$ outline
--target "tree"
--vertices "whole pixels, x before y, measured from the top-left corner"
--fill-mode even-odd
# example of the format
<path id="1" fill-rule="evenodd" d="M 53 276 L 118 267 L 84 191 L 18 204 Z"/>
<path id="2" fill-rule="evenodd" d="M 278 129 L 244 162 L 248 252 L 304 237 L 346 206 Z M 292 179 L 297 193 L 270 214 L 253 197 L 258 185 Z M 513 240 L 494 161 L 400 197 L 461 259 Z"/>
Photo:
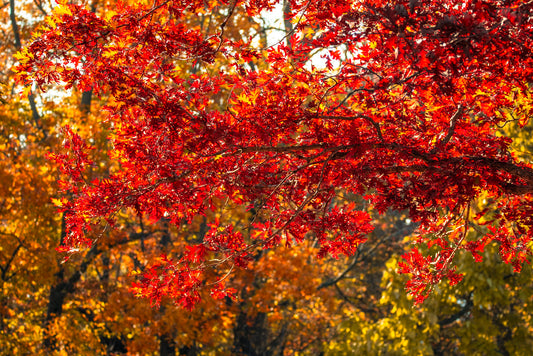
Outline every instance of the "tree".
<path id="1" fill-rule="evenodd" d="M 61 101 L 53 96 L 42 96 L 33 90 L 39 120 L 33 120 L 30 99 L 18 96 L 9 63 L 2 73 L 6 85 L 2 87 L 1 141 L 3 152 L 0 163 L 2 171 L 1 191 L 2 211 L 0 257 L 2 275 L 0 341 L 3 349 L 13 354 L 114 354 L 127 352 L 145 354 L 196 354 L 213 352 L 230 354 L 244 348 L 250 353 L 280 352 L 284 349 L 319 350 L 330 335 L 325 329 L 333 331 L 333 321 L 340 322 L 339 318 L 329 316 L 337 303 L 333 300 L 331 291 L 312 293 L 319 283 L 325 263 L 315 264 L 304 274 L 298 272 L 295 267 L 305 264 L 314 248 L 308 246 L 259 257 L 254 263 L 261 272 L 256 274 L 244 271 L 232 277 L 231 286 L 250 297 L 247 302 L 233 303 L 208 298 L 196 308 L 194 313 L 179 310 L 167 302 L 162 302 L 160 308 L 152 310 L 146 301 L 137 299 L 128 291 L 132 281 L 129 271 L 140 273 L 149 261 L 157 260 L 161 253 L 183 249 L 184 244 L 201 240 L 205 234 L 205 224 L 217 218 L 226 221 L 250 218 L 242 207 L 223 209 L 223 213 L 200 217 L 187 226 L 169 226 L 165 220 L 149 225 L 135 214 L 121 214 L 117 218 L 120 229 L 106 231 L 106 236 L 85 251 L 75 255 L 65 264 L 54 250 L 66 236 L 61 215 L 56 215 L 51 201 L 60 201 L 62 197 L 57 195 L 59 174 L 46 158 L 47 153 L 60 150 L 59 128 L 68 123 L 72 131 L 91 139 L 94 150 L 93 158 L 96 163 L 85 178 L 107 177 L 114 168 L 105 152 L 107 127 L 101 114 L 101 107 L 108 97 L 93 98 L 91 89 L 81 92 L 78 88 L 60 93 Z M 33 30 L 41 25 L 38 8 L 17 3 L 16 11 L 32 14 L 31 21 L 15 16 L 21 43 L 25 43 Z M 244 13 L 236 11 L 228 25 L 226 33 L 230 38 L 240 38 L 247 33 L 260 33 L 261 29 Z M 189 26 L 205 25 L 204 32 L 214 28 L 226 18 L 222 7 L 208 16 L 187 18 Z M 5 62 L 12 63 L 12 54 L 16 52 L 12 24 L 7 7 L 2 19 L 6 19 L 4 48 Z M 279 265 L 281 259 L 292 261 L 293 269 L 272 274 L 273 266 Z M 98 14 L 106 13 L 105 4 L 93 2 L 89 10 Z M 251 330 L 264 341 L 260 344 L 250 344 L 246 334 Z M 186 74 L 196 69 L 189 63 L 182 63 L 181 72 Z M 254 305 L 254 300 L 261 300 L 261 305 Z M 45 4 L 43 11 L 51 11 Z"/>
<path id="2" fill-rule="evenodd" d="M 34 24 L 17 16 L 22 11 L 27 11 L 29 6 L 10 1 L 5 3 L 0 10 L 0 25 L 2 29 L 0 79 L 0 144 L 1 148 L 0 167 L 0 216 L 0 302 L 2 306 L 0 314 L 0 343 L 5 353 L 37 353 L 42 332 L 42 310 L 46 305 L 46 287 L 53 276 L 53 269 L 49 267 L 56 255 L 53 242 L 48 238 L 57 231 L 60 222 L 49 199 L 53 191 L 57 191 L 54 175 L 57 170 L 45 159 L 46 150 L 58 143 L 53 134 L 52 122 L 41 115 L 37 107 L 38 98 L 33 95 L 20 96 L 16 93 L 14 76 L 11 68 L 14 63 L 13 56 L 27 40 Z M 41 11 L 33 11 L 35 23 L 45 17 Z"/>
<path id="3" fill-rule="evenodd" d="M 244 8 L 251 17 L 271 8 L 276 2 L 231 2 L 215 34 L 204 35 L 199 29 L 184 25 L 184 17 L 210 13 L 225 2 L 180 2 L 161 0 L 152 3 L 118 4 L 117 11 L 98 16 L 81 5 L 61 4 L 35 39 L 19 56 L 20 81 L 42 87 L 52 84 L 92 88 L 97 95 L 109 95 L 106 121 L 110 126 L 110 154 L 117 166 L 109 177 L 90 181 L 85 177 L 93 164 L 90 147 L 80 136 L 67 129 L 65 139 L 67 151 L 52 156 L 68 179 L 61 187 L 70 197 L 57 203 L 65 215 L 66 232 L 64 250 L 72 252 L 94 243 L 87 233 L 113 226 L 119 213 L 127 210 L 148 218 L 153 223 L 164 220 L 176 226 L 217 208 L 217 202 L 248 206 L 253 218 L 225 224 L 218 221 L 211 223 L 203 241 L 186 247 L 151 267 L 136 284 L 135 291 L 157 304 L 167 295 L 188 309 L 200 301 L 200 288 L 210 284 L 212 295 L 221 298 L 232 292 L 224 289 L 225 273 L 250 264 L 260 250 L 310 240 L 320 248 L 318 255 L 353 255 L 372 228 L 368 212 L 357 208 L 350 196 L 363 196 L 368 207 L 384 213 L 387 209 L 406 210 L 419 231 L 414 248 L 404 255 L 398 270 L 411 275 L 406 287 L 421 302 L 444 277 L 454 284 L 461 280 L 454 263 L 458 251 L 468 250 L 477 261 L 488 242 L 497 241 L 502 259 L 518 272 L 529 254 L 533 177 L 530 163 L 513 155 L 509 148 L 513 138 L 498 135 L 498 127 L 506 122 L 516 97 L 529 98 L 532 79 L 532 4 L 519 1 L 446 1 L 436 2 L 364 0 L 290 1 L 285 10 L 294 26 L 288 42 L 262 49 L 253 39 L 233 40 L 226 37 L 226 26 L 238 8 Z M 181 62 L 194 63 L 198 70 L 184 78 L 179 71 Z M 233 66 L 211 74 L 209 67 L 223 59 Z M 526 119 L 531 113 L 531 101 L 527 98 L 517 110 Z M 246 69 L 243 64 L 265 58 L 269 67 Z M 320 52 L 324 68 L 309 59 L 309 52 Z M 485 202 L 479 213 L 472 208 L 482 196 Z M 487 228 L 479 235 L 472 233 L 478 224 Z M 432 254 L 422 255 L 423 246 L 432 247 Z"/>
<path id="4" fill-rule="evenodd" d="M 399 261 L 399 254 L 388 260 L 381 282 L 380 296 L 372 309 L 378 313 L 357 312 L 357 305 L 351 316 L 338 325 L 339 335 L 326 346 L 327 353 L 332 355 L 373 354 L 384 354 L 407 355 L 411 354 L 436 355 L 452 354 L 457 355 L 482 354 L 515 355 L 527 354 L 532 346 L 530 309 L 531 289 L 531 269 L 526 269 L 520 274 L 513 273 L 513 267 L 500 262 L 497 245 L 493 243 L 488 245 L 483 253 L 484 260 L 478 264 L 464 251 L 458 253 L 458 271 L 465 274 L 465 281 L 457 286 L 438 286 L 424 303 L 413 309 L 412 299 L 398 291 L 406 279 L 396 273 Z"/>
<path id="5" fill-rule="evenodd" d="M 476 263 L 467 251 L 459 252 L 457 258 L 458 271 L 466 276 L 463 283 L 456 286 L 438 286 L 425 302 L 413 308 L 411 298 L 399 292 L 406 278 L 395 273 L 402 254 L 407 246 L 396 246 L 390 259 L 386 262 L 378 283 L 377 297 L 371 307 L 361 308 L 360 303 L 350 306 L 350 317 L 338 325 L 339 335 L 325 346 L 326 353 L 337 355 L 360 353 L 406 355 L 414 354 L 435 355 L 452 354 L 456 355 L 487 354 L 515 355 L 528 354 L 532 344 L 530 311 L 531 289 L 531 268 L 524 269 L 520 274 L 514 272 L 512 266 L 501 263 L 497 243 L 493 242 L 486 245 L 481 263 Z M 513 138 L 512 153 L 526 160 L 531 149 L 530 133 L 533 124 L 530 120 L 525 126 L 520 125 L 523 118 L 516 115 L 510 107 L 508 113 L 511 120 L 501 129 L 502 133 Z M 471 239 L 479 238 L 487 227 L 476 226 Z M 352 291 L 357 284 L 350 281 L 340 286 L 348 293 Z M 517 97 L 514 107 L 518 108 L 523 105 L 521 98 Z M 472 209 L 479 212 L 483 206 L 473 204 Z M 413 236 L 404 235 L 406 242 L 413 242 Z M 364 263 L 371 266 L 376 263 Z"/>

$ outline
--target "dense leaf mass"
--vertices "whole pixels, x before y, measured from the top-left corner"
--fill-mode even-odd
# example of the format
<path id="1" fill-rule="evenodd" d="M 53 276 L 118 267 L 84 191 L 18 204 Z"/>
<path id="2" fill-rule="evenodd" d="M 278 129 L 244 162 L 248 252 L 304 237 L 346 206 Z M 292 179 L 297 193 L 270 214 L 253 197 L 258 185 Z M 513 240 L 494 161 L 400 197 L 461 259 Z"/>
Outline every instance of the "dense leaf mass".
<path id="1" fill-rule="evenodd" d="M 94 166 L 88 145 L 73 131 L 65 129 L 65 152 L 51 155 L 68 177 L 61 186 L 70 199 L 59 202 L 68 230 L 64 243 L 66 250 L 92 244 L 87 234 L 98 225 L 113 225 L 116 213 L 128 209 L 155 222 L 163 220 L 178 225 L 225 204 L 246 205 L 252 213 L 250 220 L 212 224 L 203 242 L 152 267 L 133 289 L 157 304 L 166 294 L 189 309 L 199 301 L 201 286 L 212 285 L 215 298 L 232 293 L 223 289 L 224 275 L 209 278 L 205 271 L 215 266 L 226 268 L 246 267 L 258 249 L 313 240 L 320 248 L 319 255 L 352 255 L 373 229 L 368 211 L 405 210 L 418 228 L 416 245 L 399 264 L 399 271 L 412 276 L 407 286 L 420 302 L 443 277 L 455 285 L 460 279 L 453 260 L 459 250 L 469 250 L 477 261 L 488 242 L 499 242 L 501 258 L 519 271 L 532 240 L 533 172 L 531 164 L 510 152 L 511 140 L 498 130 L 509 121 L 520 117 L 524 126 L 533 108 L 530 95 L 533 72 L 533 1 L 416 1 L 346 0 L 308 1 L 290 0 L 287 14 L 293 30 L 278 44 L 263 48 L 255 39 L 235 40 L 225 37 L 226 26 L 236 10 L 243 7 L 252 16 L 275 6 L 275 1 L 186 1 L 158 0 L 149 3 L 119 4 L 116 10 L 101 17 L 82 6 L 63 3 L 19 58 L 20 81 L 44 88 L 52 84 L 92 88 L 97 94 L 110 96 L 106 120 L 111 128 L 109 156 L 118 166 L 106 179 L 87 180 L 87 170 Z M 207 13 L 224 4 L 228 10 L 216 33 L 206 37 L 199 29 L 187 27 L 182 20 L 185 16 Z M 220 60 L 229 63 L 214 74 L 207 69 Z M 192 63 L 198 70 L 182 74 L 180 63 Z M 366 210 L 354 203 L 353 196 L 364 196 Z M 432 248 L 424 255 L 418 245 Z"/>

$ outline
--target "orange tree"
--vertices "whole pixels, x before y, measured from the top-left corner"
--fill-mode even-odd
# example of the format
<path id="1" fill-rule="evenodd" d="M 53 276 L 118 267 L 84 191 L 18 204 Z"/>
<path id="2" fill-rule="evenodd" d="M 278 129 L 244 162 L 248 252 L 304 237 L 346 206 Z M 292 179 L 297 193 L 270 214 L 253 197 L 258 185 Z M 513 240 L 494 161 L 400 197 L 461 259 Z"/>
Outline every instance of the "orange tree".
<path id="1" fill-rule="evenodd" d="M 20 96 L 16 93 L 13 75 L 11 68 L 14 63 L 13 56 L 30 36 L 35 22 L 25 20 L 19 16 L 20 12 L 31 10 L 35 21 L 43 20 L 47 6 L 43 4 L 42 11 L 11 1 L 4 4 L 0 11 L 2 32 L 0 56 L 2 64 L 0 68 L 0 152 L 0 199 L 1 203 L 0 214 L 1 218 L 0 227 L 0 342 L 3 352 L 15 354 L 35 352 L 41 340 L 42 330 L 42 311 L 46 308 L 46 304 L 49 283 L 53 278 L 54 271 L 50 264 L 55 258 L 53 237 L 57 236 L 60 222 L 50 202 L 50 194 L 58 189 L 54 176 L 55 170 L 45 158 L 46 151 L 58 143 L 54 135 L 54 122 L 44 115 L 38 107 L 38 98 L 33 95 Z"/>

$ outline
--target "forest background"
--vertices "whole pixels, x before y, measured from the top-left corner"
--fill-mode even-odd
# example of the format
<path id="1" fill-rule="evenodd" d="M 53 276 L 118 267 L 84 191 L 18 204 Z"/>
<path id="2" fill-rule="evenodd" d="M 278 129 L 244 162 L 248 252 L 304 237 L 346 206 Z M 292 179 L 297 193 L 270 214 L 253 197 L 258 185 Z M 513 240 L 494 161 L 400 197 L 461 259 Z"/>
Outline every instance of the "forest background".
<path id="1" fill-rule="evenodd" d="M 487 245 L 478 264 L 469 253 L 460 253 L 456 258 L 459 272 L 466 274 L 458 285 L 439 284 L 424 303 L 415 305 L 404 289 L 407 277 L 396 273 L 400 258 L 412 244 L 416 227 L 405 211 L 389 210 L 382 214 L 369 210 L 375 228 L 353 256 L 316 258 L 318 247 L 311 240 L 291 247 L 279 246 L 257 252 L 247 269 L 237 269 L 227 277 L 226 285 L 236 290 L 236 298 L 213 299 L 207 295 L 191 310 L 185 310 L 164 298 L 158 306 L 150 305 L 150 301 L 136 296 L 130 286 L 161 256 L 201 241 L 212 221 L 241 221 L 252 218 L 250 211 L 240 206 L 217 202 L 225 208 L 176 227 L 164 219 L 150 224 L 141 216 L 126 211 L 117 216 L 118 225 L 90 248 L 72 255 L 65 263 L 65 255 L 55 251 L 65 238 L 65 221 L 53 202 L 61 200 L 59 184 L 61 173 L 47 154 L 61 151 L 64 137 L 62 127 L 68 125 L 83 137 L 90 137 L 95 150 L 89 178 L 105 177 L 115 168 L 105 152 L 109 130 L 102 109 L 111 99 L 77 87 L 61 92 L 57 88 L 46 94 L 32 88 L 22 94 L 12 69 L 17 61 L 16 53 L 31 42 L 33 32 L 48 21 L 55 4 L 44 0 L 22 1 L 8 0 L 1 5 L 0 176 L 0 353 L 6 355 L 111 355 L 115 354 L 162 355 L 299 355 L 402 354 L 527 355 L 533 348 L 533 336 L 531 322 L 533 277 L 529 266 L 515 274 L 512 266 L 502 263 L 496 245 Z M 275 33 L 291 33 L 296 21 L 266 21 L 237 7 L 225 28 L 226 38 L 246 41 L 251 36 L 264 47 L 273 42 L 266 37 Z M 226 19 L 230 4 L 214 7 L 209 14 L 187 18 L 186 26 L 215 34 Z M 517 121 L 502 127 L 502 134 L 513 137 L 513 150 L 527 160 L 531 151 L 531 124 L 520 128 Z M 116 7 L 114 1 L 95 1 L 86 4 L 96 15 L 104 17 Z M 228 64 L 217 60 L 213 65 L 201 69 L 212 73 L 229 69 Z M 180 70 L 191 75 L 200 70 L 197 64 L 179 62 Z M 248 71 L 266 63 L 243 63 Z M 354 196 L 349 198 L 359 207 L 366 203 Z M 282 43 L 289 39 L 276 35 Z"/>

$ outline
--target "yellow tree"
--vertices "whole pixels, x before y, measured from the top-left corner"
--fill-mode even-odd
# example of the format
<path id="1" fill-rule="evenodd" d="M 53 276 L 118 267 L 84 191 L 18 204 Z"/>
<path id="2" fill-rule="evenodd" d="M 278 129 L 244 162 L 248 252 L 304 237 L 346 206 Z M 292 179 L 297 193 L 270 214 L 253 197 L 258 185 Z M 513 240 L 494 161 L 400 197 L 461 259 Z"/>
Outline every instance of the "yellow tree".
<path id="1" fill-rule="evenodd" d="M 493 243 L 477 249 L 473 257 L 471 253 L 460 253 L 456 258 L 459 272 L 465 275 L 464 280 L 454 287 L 444 283 L 439 284 L 424 303 L 413 307 L 413 300 L 402 291 L 407 278 L 397 274 L 402 262 L 401 255 L 406 252 L 406 247 L 416 241 L 417 237 L 407 233 L 381 270 L 376 299 L 368 312 L 352 306 L 352 316 L 338 325 L 339 337 L 325 345 L 325 349 L 332 355 L 373 354 L 415 355 L 528 355 L 533 346 L 533 321 L 531 317 L 533 310 L 533 288 L 531 267 L 527 265 L 520 271 L 507 260 L 502 261 L 499 252 L 503 247 Z M 507 119 L 501 130 L 501 134 L 513 138 L 512 154 L 528 162 L 531 158 L 532 147 L 531 137 L 532 123 L 526 119 L 531 99 L 529 94 L 516 87 L 512 95 L 516 105 L 499 113 Z M 467 226 L 450 221 L 445 229 L 452 235 L 454 229 L 466 234 L 464 244 L 469 244 L 488 232 L 487 223 L 497 216 L 499 210 L 482 218 L 484 212 L 498 205 L 499 201 L 482 195 L 471 203 L 471 220 Z M 522 246 L 523 253 L 531 255 L 532 244 Z M 438 250 L 439 246 L 434 244 L 431 252 Z M 518 210 L 521 206 L 511 206 Z M 505 205 L 498 208 L 504 211 Z M 531 264 L 531 256 L 527 261 Z"/>

